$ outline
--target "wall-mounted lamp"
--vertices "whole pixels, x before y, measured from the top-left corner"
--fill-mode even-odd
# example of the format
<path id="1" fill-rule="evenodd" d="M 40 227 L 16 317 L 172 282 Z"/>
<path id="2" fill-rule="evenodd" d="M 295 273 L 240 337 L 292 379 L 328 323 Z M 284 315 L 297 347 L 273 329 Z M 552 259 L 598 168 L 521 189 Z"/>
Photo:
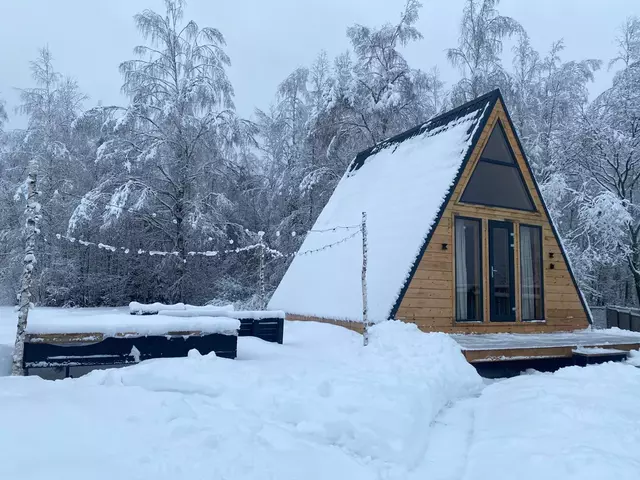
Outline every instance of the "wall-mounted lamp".
<path id="1" fill-rule="evenodd" d="M 552 262 L 550 265 L 550 269 L 554 269 L 555 267 L 555 266 Z"/>
<path id="2" fill-rule="evenodd" d="M 441 247 L 443 251 L 444 250 L 447 250 L 448 248 L 448 244 L 446 243 L 442 243 Z"/>
<path id="3" fill-rule="evenodd" d="M 549 252 L 549 258 L 552 258 L 550 259 L 554 258 L 554 254 L 553 252 Z"/>

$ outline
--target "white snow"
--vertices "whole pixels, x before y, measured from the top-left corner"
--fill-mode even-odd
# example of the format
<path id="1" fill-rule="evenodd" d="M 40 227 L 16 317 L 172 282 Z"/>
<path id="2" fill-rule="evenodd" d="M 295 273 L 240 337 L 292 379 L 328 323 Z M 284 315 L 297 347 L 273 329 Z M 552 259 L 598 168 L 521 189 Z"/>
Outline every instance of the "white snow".
<path id="1" fill-rule="evenodd" d="M 188 358 L 150 360 L 130 368 L 96 371 L 80 379 L 51 382 L 34 378 L 0 377 L 0 478 L 41 479 L 47 478 L 84 479 L 164 479 L 201 478 L 302 480 L 400 478 L 419 466 L 427 445 L 431 423 L 441 409 L 454 400 L 479 392 L 483 382 L 463 358 L 457 345 L 444 334 L 422 334 L 415 326 L 391 322 L 372 328 L 370 345 L 365 348 L 359 335 L 336 326 L 307 322 L 289 322 L 284 346 L 249 337 L 239 338 L 238 360 L 229 360 L 191 353 Z"/>
<path id="2" fill-rule="evenodd" d="M 622 353 L 626 354 L 627 352 L 622 350 L 610 348 L 590 347 L 579 346 L 573 350 L 574 353 L 588 355 L 599 355 L 618 354 Z"/>
<path id="3" fill-rule="evenodd" d="M 35 378 L 0 377 L 0 477 L 26 480 L 55 479 L 75 480 L 221 478 L 229 480 L 257 479 L 300 480 L 348 479 L 353 480 L 524 480 L 557 479 L 568 480 L 637 479 L 640 471 L 640 368 L 632 367 L 640 352 L 632 352 L 629 363 L 567 368 L 552 374 L 533 373 L 506 380 L 484 383 L 462 357 L 458 347 L 446 334 L 421 334 L 415 326 L 389 321 L 372 327 L 370 345 L 365 348 L 359 335 L 336 326 L 309 322 L 287 322 L 284 346 L 249 337 L 239 337 L 238 359 L 228 360 L 191 352 L 187 358 L 149 360 L 132 367 L 94 372 L 82 378 L 51 382 Z M 128 315 L 128 309 L 37 309 L 32 317 L 55 321 L 70 316 Z M 0 347 L 11 345 L 15 331 L 15 311 L 0 307 Z"/>
<path id="4" fill-rule="evenodd" d="M 361 269 L 362 265 L 362 238 L 358 231 L 363 211 L 367 213 L 368 247 L 368 268 L 367 275 L 369 316 L 377 322 L 388 318 L 420 250 L 433 224 L 469 148 L 471 139 L 482 117 L 488 113 L 484 104 L 476 110 L 448 124 L 426 132 L 373 153 L 357 171 L 345 173 L 300 249 L 300 253 L 311 252 L 344 240 L 330 248 L 310 254 L 296 256 L 269 303 L 269 308 L 302 315 L 354 321 L 362 321 Z M 334 227 L 354 227 L 346 229 Z"/>
<path id="5" fill-rule="evenodd" d="M 217 316 L 218 315 L 222 315 L 230 318 L 243 319 L 262 319 L 285 318 L 285 313 L 282 311 L 269 310 L 263 311 L 246 311 L 240 310 L 236 311 L 230 310 L 222 310 L 217 307 L 211 307 L 205 306 L 201 307 L 190 308 L 181 311 L 177 310 L 168 310 L 170 311 L 161 310 L 157 313 L 160 315 L 165 315 L 181 317 Z"/>
<path id="6" fill-rule="evenodd" d="M 638 401 L 640 393 L 640 369 L 624 364 L 608 363 L 585 368 L 569 367 L 552 374 L 537 374 L 517 377 L 488 386 L 473 406 L 473 421 L 468 432 L 470 444 L 457 446 L 466 454 L 463 479 L 520 480 L 559 479 L 594 480 L 610 479 L 621 480 L 634 480 L 640 478 L 640 412 Z"/>
<path id="7" fill-rule="evenodd" d="M 640 333 L 616 328 L 598 330 L 586 329 L 567 332 L 557 332 L 538 334 L 501 333 L 497 334 L 456 334 L 450 336 L 465 350 L 508 349 L 557 347 L 585 347 L 624 344 L 640 344 Z"/>
<path id="8" fill-rule="evenodd" d="M 131 314 L 155 314 L 162 310 L 168 311 L 169 310 L 186 310 L 187 306 L 183 303 L 172 304 L 170 305 L 164 304 L 157 302 L 150 304 L 143 304 L 135 301 L 129 303 L 129 310 Z"/>
<path id="9" fill-rule="evenodd" d="M 206 333 L 222 333 L 230 335 L 236 335 L 240 325 L 239 319 L 217 316 L 178 317 L 174 316 L 149 316 L 127 315 L 125 309 L 66 309 L 36 308 L 30 312 L 29 319 L 26 332 L 32 334 L 60 334 L 77 333 L 81 334 L 98 333 L 108 336 L 114 336 L 118 334 L 157 335 L 164 335 L 170 332 L 181 332 L 190 331 Z"/>
<path id="10" fill-rule="evenodd" d="M 156 314 L 160 312 L 179 312 L 188 311 L 196 313 L 215 315 L 228 313 L 234 311 L 234 306 L 232 304 L 221 306 L 212 306 L 208 305 L 204 306 L 195 306 L 183 303 L 169 304 L 164 304 L 157 302 L 150 304 L 144 304 L 137 302 L 130 302 L 129 307 L 130 313 L 139 315 L 146 314 Z"/>

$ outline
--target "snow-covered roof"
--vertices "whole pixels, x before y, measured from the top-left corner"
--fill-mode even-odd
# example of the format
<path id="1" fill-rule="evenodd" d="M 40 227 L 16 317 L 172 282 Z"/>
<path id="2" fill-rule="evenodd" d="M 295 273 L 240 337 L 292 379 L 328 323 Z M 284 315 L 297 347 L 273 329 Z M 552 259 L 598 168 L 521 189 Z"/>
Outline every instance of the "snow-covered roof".
<path id="1" fill-rule="evenodd" d="M 494 91 L 358 154 L 337 186 L 332 196 L 306 238 L 269 303 L 269 308 L 283 310 L 290 314 L 361 322 L 362 316 L 361 270 L 362 266 L 362 238 L 358 229 L 364 211 L 367 215 L 368 246 L 367 285 L 369 316 L 372 321 L 381 321 L 390 317 L 435 224 L 500 94 Z M 315 251 L 334 244 L 325 250 Z"/>

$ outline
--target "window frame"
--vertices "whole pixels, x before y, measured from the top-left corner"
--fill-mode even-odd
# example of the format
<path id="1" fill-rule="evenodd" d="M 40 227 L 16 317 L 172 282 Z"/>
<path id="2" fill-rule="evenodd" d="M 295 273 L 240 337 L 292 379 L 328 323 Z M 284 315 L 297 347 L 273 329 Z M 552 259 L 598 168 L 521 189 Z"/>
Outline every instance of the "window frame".
<path id="1" fill-rule="evenodd" d="M 543 226 L 534 224 L 520 223 L 518 226 L 518 243 L 520 266 L 519 264 L 520 300 L 520 313 L 522 322 L 539 322 L 546 321 L 545 308 L 545 292 L 544 269 L 544 247 Z M 540 296 L 541 318 L 525 319 L 523 313 L 522 304 L 523 306 L 522 271 L 522 227 L 537 229 L 539 234 L 540 244 L 540 258 L 539 262 L 540 270 Z"/>
<path id="2" fill-rule="evenodd" d="M 517 322 L 519 305 L 517 304 L 515 267 L 516 263 L 516 249 L 515 238 L 516 222 L 510 219 L 500 220 L 488 219 L 487 245 L 488 247 L 488 261 L 489 271 L 487 272 L 489 289 L 488 288 L 489 302 L 489 322 L 494 323 L 512 323 Z M 490 274 L 490 270 L 494 263 L 492 228 L 506 228 L 508 235 L 509 259 L 509 297 L 511 305 L 512 315 L 506 316 L 499 316 L 494 314 L 496 307 L 496 298 L 494 294 L 494 289 L 495 283 L 494 279 Z M 509 244 L 513 240 L 513 247 Z"/>
<path id="3" fill-rule="evenodd" d="M 454 321 L 457 323 L 484 323 L 484 289 L 483 240 L 483 218 L 472 217 L 459 215 L 454 215 L 453 236 L 454 263 L 453 267 L 454 275 L 453 289 L 454 313 Z M 457 269 L 458 253 L 456 246 L 457 224 L 457 219 L 477 222 L 478 226 L 479 270 L 480 285 L 479 298 L 479 318 L 475 319 L 458 319 L 458 304 L 457 300 L 458 290 L 457 286 L 458 278 L 455 274 Z"/>
<path id="4" fill-rule="evenodd" d="M 486 145 L 484 145 L 477 162 L 476 162 L 463 190 L 459 198 L 459 203 L 469 205 L 478 205 L 495 208 L 499 208 L 511 210 L 530 212 L 538 212 L 538 211 L 528 188 L 514 152 L 509 141 L 503 126 L 501 120 L 497 120 L 497 121 L 492 128 L 492 133 L 495 128 L 500 128 L 508 148 L 509 152 L 514 160 L 514 162 L 512 163 L 495 160 L 483 157 L 482 154 Z M 464 195 L 477 167 L 480 162 L 483 162 L 506 167 L 512 168 L 516 170 L 522 185 L 525 191 L 532 208 L 530 209 L 515 207 L 509 207 L 483 202 L 471 202 L 463 200 Z"/>

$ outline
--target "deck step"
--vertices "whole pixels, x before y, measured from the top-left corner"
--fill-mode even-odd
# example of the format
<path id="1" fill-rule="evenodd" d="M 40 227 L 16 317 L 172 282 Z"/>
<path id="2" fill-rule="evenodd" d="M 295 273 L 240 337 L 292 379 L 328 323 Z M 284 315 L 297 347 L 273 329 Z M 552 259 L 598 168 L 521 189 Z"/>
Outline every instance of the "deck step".
<path id="1" fill-rule="evenodd" d="M 617 362 L 626 360 L 629 352 L 622 350 L 610 348 L 590 347 L 578 347 L 572 350 L 572 355 L 576 365 L 581 366 L 603 363 L 611 361 L 615 361 Z"/>

